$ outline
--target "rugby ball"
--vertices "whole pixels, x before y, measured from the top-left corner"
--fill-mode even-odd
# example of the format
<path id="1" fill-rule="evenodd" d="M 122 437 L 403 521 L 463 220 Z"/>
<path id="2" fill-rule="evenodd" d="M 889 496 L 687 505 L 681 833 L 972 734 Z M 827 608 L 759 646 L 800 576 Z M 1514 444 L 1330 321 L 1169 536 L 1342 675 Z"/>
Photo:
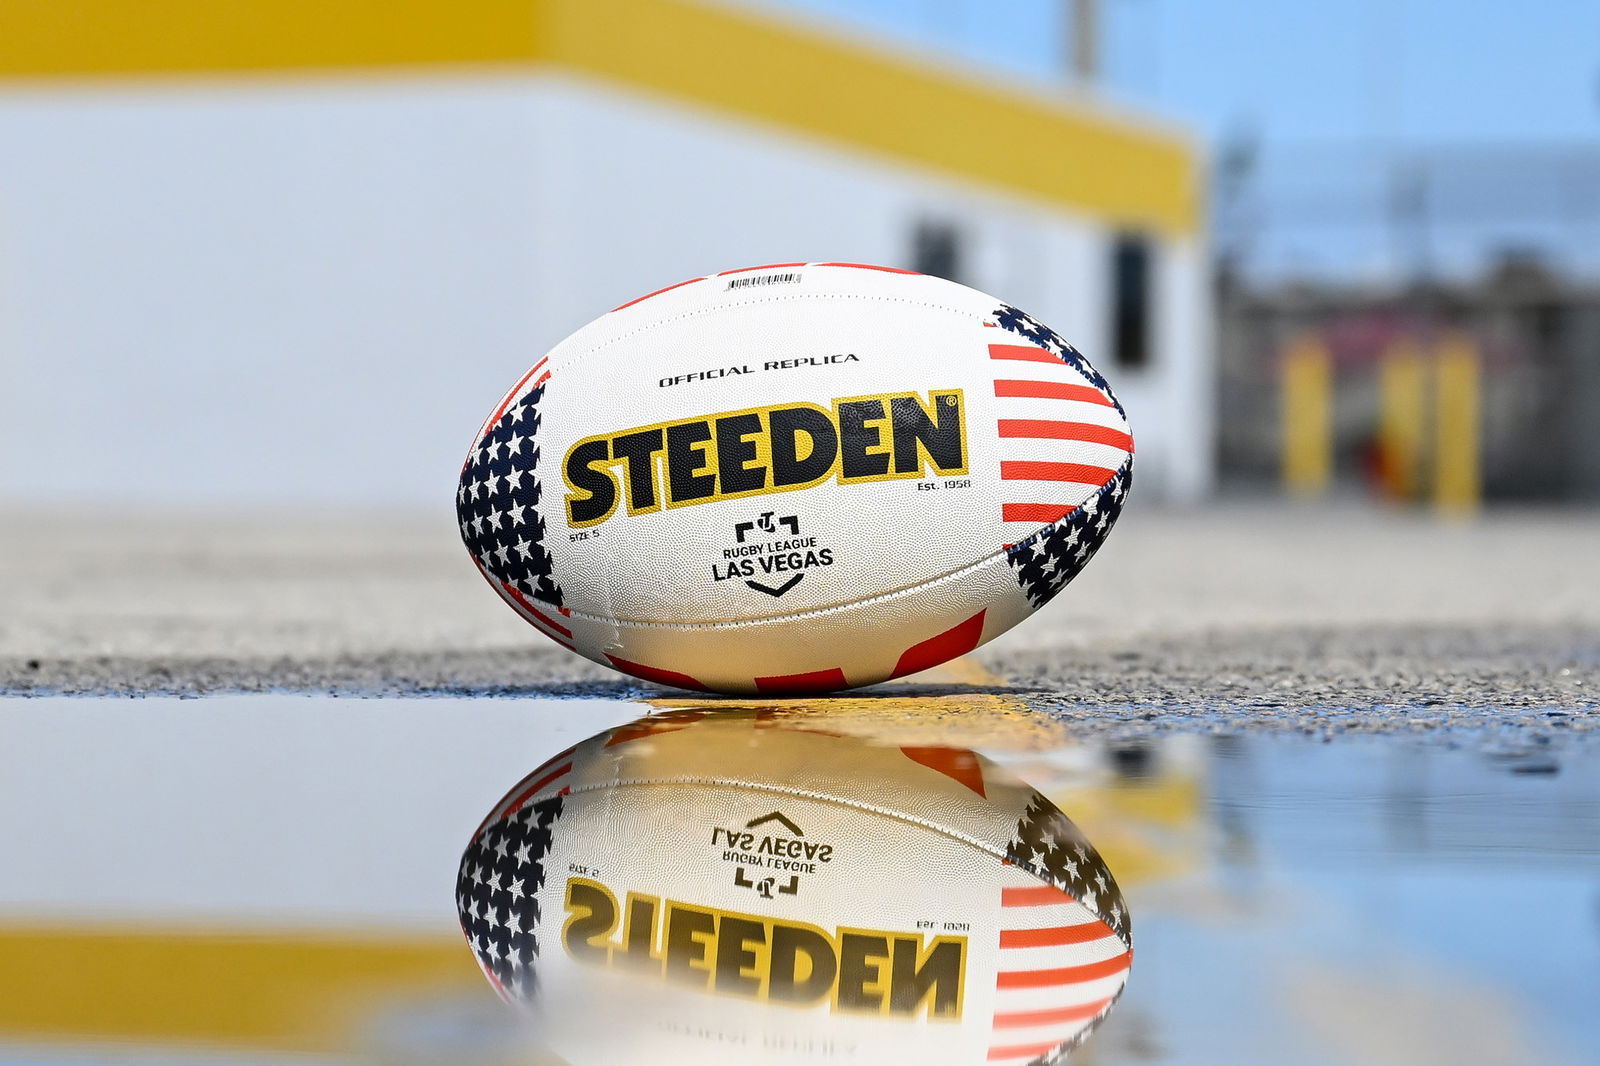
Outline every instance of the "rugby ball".
<path id="1" fill-rule="evenodd" d="M 1112 527 L 1129 487 L 1134 447 L 1123 409 L 1100 373 L 1071 344 L 1023 312 L 969 287 L 903 270 L 839 263 L 793 263 L 737 270 L 680 283 L 619 307 L 567 337 L 525 373 L 484 422 L 461 472 L 456 498 L 460 531 L 476 566 L 500 596 L 538 631 L 566 648 L 639 678 L 684 688 L 746 694 L 824 691 L 868 684 L 932 667 L 996 637 L 1049 601 L 1087 563 Z"/>
<path id="2" fill-rule="evenodd" d="M 526 1008 L 539 1044 L 570 1063 L 947 1063 L 1057 1063 L 1105 1017 L 1124 987 L 1131 963 L 1130 916 L 1117 885 L 1095 849 L 1050 801 L 985 758 L 960 748 L 888 746 L 796 725 L 754 708 L 737 711 L 680 710 L 607 731 L 549 759 L 510 791 L 475 832 L 459 868 L 457 902 L 462 929 L 485 975 L 504 999 Z"/>

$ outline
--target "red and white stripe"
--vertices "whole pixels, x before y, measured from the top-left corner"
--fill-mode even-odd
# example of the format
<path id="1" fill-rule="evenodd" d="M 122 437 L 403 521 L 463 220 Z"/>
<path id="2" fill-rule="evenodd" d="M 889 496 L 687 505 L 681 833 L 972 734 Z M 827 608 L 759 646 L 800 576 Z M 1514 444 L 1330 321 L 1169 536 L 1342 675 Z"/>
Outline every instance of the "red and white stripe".
<path id="1" fill-rule="evenodd" d="M 491 574 L 474 555 L 473 561 L 485 579 L 503 599 L 510 606 L 539 632 L 569 650 L 576 650 L 572 630 L 566 625 L 556 619 L 556 615 L 568 615 L 567 611 L 549 606 L 537 604 L 516 588 Z"/>
<path id="2" fill-rule="evenodd" d="M 552 795 L 567 795 L 570 791 L 567 782 L 573 768 L 574 746 L 552 757 L 528 775 L 508 792 L 478 827 L 473 836 L 474 841 L 491 825 L 514 814 L 523 807 L 539 798 L 541 793 Z"/>
<path id="3" fill-rule="evenodd" d="M 1109 481 L 1132 453 L 1134 445 L 1125 421 L 1109 397 L 1051 351 L 1009 339 L 988 345 L 997 408 L 1003 521 L 1039 525 L 1058 521 Z"/>
<path id="4" fill-rule="evenodd" d="M 1084 906 L 1059 889 L 1036 882 L 1002 889 L 996 997 L 988 1062 L 1027 1063 L 1077 1037 L 1104 1014 L 1124 985 L 1131 962 L 1131 952 L 1109 927 Z"/>
<path id="5" fill-rule="evenodd" d="M 462 466 L 463 471 L 470 465 L 472 456 L 483 444 L 483 439 L 499 421 L 509 407 L 526 392 L 530 392 L 546 383 L 552 375 L 547 368 L 549 356 L 545 356 L 529 369 L 505 395 L 500 403 L 480 427 L 472 448 Z"/>

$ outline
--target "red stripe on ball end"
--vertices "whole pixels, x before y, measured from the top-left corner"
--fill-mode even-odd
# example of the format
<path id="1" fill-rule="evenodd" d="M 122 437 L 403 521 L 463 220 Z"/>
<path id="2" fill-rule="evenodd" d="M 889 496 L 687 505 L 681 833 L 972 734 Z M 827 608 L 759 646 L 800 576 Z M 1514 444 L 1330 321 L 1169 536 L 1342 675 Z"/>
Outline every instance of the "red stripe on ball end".
<path id="1" fill-rule="evenodd" d="M 825 267 L 836 267 L 871 270 L 898 274 L 915 275 L 920 272 L 906 269 L 870 264 L 847 262 L 825 262 L 817 265 Z"/>
<path id="2" fill-rule="evenodd" d="M 986 1061 L 997 1062 L 1012 1060 L 1022 1060 L 1035 1061 L 1041 1059 L 1057 1049 L 1064 1043 L 1066 1038 L 1062 1039 L 1024 1045 L 1014 1045 L 996 1046 L 989 1048 Z"/>
<path id="3" fill-rule="evenodd" d="M 1131 453 L 1135 450 L 1131 435 L 1123 431 L 1095 424 L 1036 419 L 1000 419 L 998 423 L 999 437 L 1006 438 L 1075 440 L 1112 446 Z"/>
<path id="4" fill-rule="evenodd" d="M 901 747 L 901 751 L 911 760 L 946 776 L 970 789 L 980 796 L 986 796 L 982 767 L 974 753 L 966 749 L 931 747 Z"/>
<path id="5" fill-rule="evenodd" d="M 1108 997 L 1092 1002 L 1045 1010 L 1017 1012 L 998 1012 L 994 1015 L 993 1029 L 1019 1028 L 1035 1028 L 1067 1022 L 1091 1020 L 1112 1005 L 1113 999 Z"/>
<path id="6" fill-rule="evenodd" d="M 636 677 L 658 684 L 705 692 L 710 691 L 709 687 L 689 675 L 680 672 L 657 668 L 619 658 L 608 653 L 606 657 L 616 669 Z"/>
<path id="7" fill-rule="evenodd" d="M 1129 950 L 1111 959 L 1081 965 L 1049 969 L 1014 971 L 1002 971 L 997 974 L 997 989 L 1007 989 L 1056 987 L 1087 982 L 1121 974 L 1131 966 L 1133 952 Z"/>
<path id="8" fill-rule="evenodd" d="M 518 797 L 501 813 L 500 818 L 506 818 L 520 810 L 540 791 L 553 783 L 560 778 L 571 772 L 573 764 L 569 760 L 525 788 Z"/>
<path id="9" fill-rule="evenodd" d="M 808 265 L 804 262 L 788 262 L 786 263 L 771 263 L 725 271 L 717 276 L 723 276 L 761 270 L 798 267 Z"/>
<path id="10" fill-rule="evenodd" d="M 1078 463 L 1026 460 L 1001 461 L 1001 480 L 1061 481 L 1102 486 L 1116 475 L 1116 471 L 1108 468 Z"/>
<path id="11" fill-rule="evenodd" d="M 1098 919 L 1076 925 L 1048 928 L 1002 930 L 1000 934 L 1000 947 L 1004 949 L 1061 946 L 1087 943 L 1115 936 L 1111 929 Z"/>
<path id="12" fill-rule="evenodd" d="M 988 348 L 991 359 L 1002 360 L 1031 361 L 1058 364 L 1064 363 L 1062 359 L 1051 351 L 1034 346 L 991 344 Z"/>
<path id="13" fill-rule="evenodd" d="M 1075 898 L 1052 885 L 1041 885 L 1021 887 L 1002 887 L 1001 907 L 1018 907 L 1049 906 L 1076 903 Z"/>
<path id="14" fill-rule="evenodd" d="M 980 612 L 947 631 L 912 646 L 902 654 L 891 677 L 897 678 L 932 668 L 975 649 L 981 642 L 986 610 Z"/>
<path id="15" fill-rule="evenodd" d="M 1110 396 L 1093 386 L 1047 381 L 1002 379 L 993 381 L 996 398 L 1032 398 L 1065 400 L 1083 402 L 1107 406 L 1113 406 Z"/>
<path id="16" fill-rule="evenodd" d="M 1016 503 L 1007 503 L 1002 506 L 1002 519 L 1006 522 L 1028 522 L 1048 525 L 1058 521 L 1077 509 L 1071 505 Z"/>
<path id="17" fill-rule="evenodd" d="M 777 695 L 795 693 L 815 693 L 831 691 L 847 687 L 848 683 L 841 668 L 832 668 L 825 670 L 795 674 L 753 678 L 757 689 L 762 694 Z"/>

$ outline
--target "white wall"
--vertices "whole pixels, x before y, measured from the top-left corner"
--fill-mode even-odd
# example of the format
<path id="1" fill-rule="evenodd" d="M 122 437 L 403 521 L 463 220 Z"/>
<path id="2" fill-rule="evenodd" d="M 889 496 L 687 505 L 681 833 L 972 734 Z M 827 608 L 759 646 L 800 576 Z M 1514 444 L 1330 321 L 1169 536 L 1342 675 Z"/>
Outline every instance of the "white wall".
<path id="1" fill-rule="evenodd" d="M 504 383 L 504 366 L 524 361 L 540 325 L 531 300 L 540 241 L 533 227 L 534 142 L 527 134 L 532 95 L 526 82 L 370 82 L 305 85 L 254 84 L 204 89 L 154 88 L 14 94 L 0 101 L 0 497 L 182 501 L 446 501 L 472 432 Z"/>
<path id="2" fill-rule="evenodd" d="M 1109 231 L 1085 217 L 875 159 L 869 155 L 554 74 L 537 106 L 541 153 L 540 230 L 560 253 L 546 259 L 540 289 L 563 333 L 619 302 L 689 277 L 758 263 L 830 259 L 909 266 L 912 230 L 919 219 L 955 221 L 966 239 L 965 281 L 1029 311 L 1080 347 L 1108 375 L 1129 412 L 1139 449 L 1138 492 L 1142 498 L 1195 500 L 1209 490 L 1212 476 L 1210 324 L 1203 249 L 1195 240 L 1165 241 L 1156 259 L 1154 361 L 1140 373 L 1119 372 L 1106 354 L 1110 343 Z"/>
<path id="3" fill-rule="evenodd" d="M 230 503 L 333 502 L 446 506 L 468 437 L 499 394 L 552 342 L 613 305 L 694 275 L 771 261 L 830 259 L 906 264 L 917 219 L 950 220 L 963 227 L 969 281 L 1043 318 L 1094 358 L 1104 350 L 1109 321 L 1104 232 L 1086 220 L 813 141 L 564 76 L 249 83 L 0 94 L 0 499 Z M 1102 364 L 1129 409 L 1139 444 L 1141 494 L 1186 491 L 1205 479 L 1186 444 L 1204 418 L 1168 387 L 1210 380 L 1194 346 L 1203 305 L 1194 253 L 1176 250 L 1164 257 L 1159 365 L 1139 379 Z"/>
<path id="4" fill-rule="evenodd" d="M 1157 257 L 1155 361 L 1142 373 L 1119 372 L 1106 355 L 1110 339 L 1109 234 L 1104 226 L 1083 217 L 790 134 L 563 76 L 548 75 L 537 109 L 541 170 L 538 230 L 557 252 L 544 258 L 539 290 L 561 335 L 595 314 L 656 288 L 702 274 L 758 263 L 828 259 L 909 266 L 912 230 L 919 219 L 954 221 L 965 237 L 965 281 L 1026 309 L 1080 346 L 1111 379 L 1130 414 L 1139 448 L 1139 494 L 1146 498 L 1195 500 L 1211 487 L 1210 330 L 1202 250 L 1193 240 L 1167 242 Z"/>

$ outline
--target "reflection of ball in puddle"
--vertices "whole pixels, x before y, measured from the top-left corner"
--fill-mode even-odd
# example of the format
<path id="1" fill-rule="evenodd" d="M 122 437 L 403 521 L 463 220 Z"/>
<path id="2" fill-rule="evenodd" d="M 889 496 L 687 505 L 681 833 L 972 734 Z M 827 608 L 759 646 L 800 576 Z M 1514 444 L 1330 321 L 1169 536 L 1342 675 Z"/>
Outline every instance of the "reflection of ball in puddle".
<path id="1" fill-rule="evenodd" d="M 480 964 L 505 998 L 528 1005 L 552 1048 L 574 1061 L 741 1062 L 1029 1062 L 1076 1043 L 1104 1017 L 1124 985 L 1131 959 L 1129 919 L 1120 891 L 1093 847 L 1048 799 L 965 748 L 886 746 L 823 731 L 826 719 L 806 719 L 807 728 L 752 711 L 675 711 L 605 732 L 546 762 L 509 793 L 476 834 L 463 859 L 457 891 L 463 927 Z"/>

